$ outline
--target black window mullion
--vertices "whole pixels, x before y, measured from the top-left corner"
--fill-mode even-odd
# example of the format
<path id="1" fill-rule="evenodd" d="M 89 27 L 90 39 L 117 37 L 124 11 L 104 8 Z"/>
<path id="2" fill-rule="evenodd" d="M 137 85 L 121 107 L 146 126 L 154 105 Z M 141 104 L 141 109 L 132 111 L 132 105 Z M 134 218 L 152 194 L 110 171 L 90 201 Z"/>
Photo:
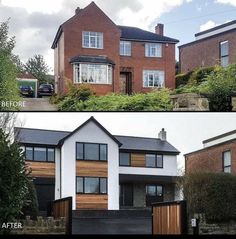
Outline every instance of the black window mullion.
<path id="1" fill-rule="evenodd" d="M 100 162 L 101 158 L 101 155 L 100 157 L 101 151 L 101 144 L 99 144 L 99 151 L 98 149 L 99 153 L 98 151 L 99 156 L 98 154 L 98 159 Z M 99 179 L 99 181 L 100 181 L 100 180 Z"/>
<path id="2" fill-rule="evenodd" d="M 33 158 L 32 161 L 35 161 L 34 156 L 35 152 L 34 154 L 34 147 L 32 147 L 33 154 Z"/>
<path id="3" fill-rule="evenodd" d="M 48 162 L 48 148 L 46 148 L 46 162 Z"/>

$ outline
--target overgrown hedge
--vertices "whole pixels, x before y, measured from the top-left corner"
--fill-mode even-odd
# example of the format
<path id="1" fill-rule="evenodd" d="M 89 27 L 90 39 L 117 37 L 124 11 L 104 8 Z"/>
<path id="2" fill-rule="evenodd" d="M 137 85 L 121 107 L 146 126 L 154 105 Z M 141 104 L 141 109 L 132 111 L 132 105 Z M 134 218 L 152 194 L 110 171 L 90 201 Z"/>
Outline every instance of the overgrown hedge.
<path id="1" fill-rule="evenodd" d="M 167 89 L 156 90 L 150 93 L 144 94 L 135 94 L 131 96 L 120 94 L 111 94 L 104 96 L 94 96 L 93 92 L 88 89 L 88 87 L 82 85 L 78 88 L 73 87 L 69 90 L 68 94 L 61 99 L 54 97 L 54 102 L 56 101 L 58 105 L 59 111 L 172 111 L 173 107 L 172 103 L 170 99 L 170 95 L 171 91 Z"/>
<path id="2" fill-rule="evenodd" d="M 231 220 L 236 220 L 236 176 L 231 174 L 219 173 L 195 173 L 186 175 L 180 180 L 183 186 L 183 190 L 184 196 L 187 201 L 188 209 L 188 213 L 191 218 L 194 213 L 202 213 L 206 215 L 206 219 L 210 222 L 227 222 Z"/>

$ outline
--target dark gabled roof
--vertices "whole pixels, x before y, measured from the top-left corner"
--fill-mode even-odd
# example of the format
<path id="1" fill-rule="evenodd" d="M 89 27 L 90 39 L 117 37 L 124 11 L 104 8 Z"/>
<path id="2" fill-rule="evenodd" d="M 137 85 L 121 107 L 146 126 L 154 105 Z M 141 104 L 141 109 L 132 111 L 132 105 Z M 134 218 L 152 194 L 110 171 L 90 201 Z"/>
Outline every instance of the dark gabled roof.
<path id="1" fill-rule="evenodd" d="M 231 25 L 236 24 L 236 20 L 232 21 L 231 21 L 227 23 L 220 25 L 210 29 L 200 32 L 196 34 L 195 33 L 195 37 L 197 37 L 203 35 L 207 33 L 214 32 L 212 31 L 218 30 Z"/>
<path id="2" fill-rule="evenodd" d="M 126 26 L 118 26 L 122 32 L 121 39 L 126 40 L 141 41 L 150 42 L 169 43 L 178 43 L 179 41 L 179 40 L 171 38 L 147 31 L 143 30 L 139 28 Z"/>
<path id="3" fill-rule="evenodd" d="M 64 144 L 65 140 L 69 138 L 71 136 L 77 132 L 83 127 L 90 122 L 93 122 L 94 123 L 105 133 L 119 145 L 119 147 L 122 145 L 116 138 L 101 125 L 94 117 L 92 117 L 85 122 L 72 132 L 60 140 L 58 144 L 60 146 Z"/>
<path id="4" fill-rule="evenodd" d="M 115 64 L 112 60 L 107 57 L 103 56 L 77 56 L 73 58 L 70 61 L 70 63 L 77 63 L 81 62 L 88 63 L 93 63 L 108 64 L 115 65 Z"/>
<path id="5" fill-rule="evenodd" d="M 39 129 L 21 128 L 17 128 L 19 127 L 15 128 L 15 133 L 16 141 L 22 144 L 29 144 L 42 145 L 46 145 L 57 146 L 59 141 L 70 133 L 71 132 L 63 131 L 59 131 L 45 130 Z"/>
<path id="6" fill-rule="evenodd" d="M 122 150 L 144 151 L 162 152 L 166 152 L 176 154 L 176 155 L 180 153 L 178 150 L 169 143 L 166 141 L 162 141 L 161 139 L 153 138 L 134 137 L 130 136 L 115 136 L 117 140 L 119 140 L 122 144 L 123 145 L 119 148 Z"/>
<path id="7" fill-rule="evenodd" d="M 64 141 L 79 130 L 88 123 L 92 121 L 119 145 L 121 150 L 140 151 L 160 152 L 172 154 L 176 155 L 180 153 L 178 150 L 169 143 L 156 138 L 150 138 L 127 136 L 114 136 L 109 133 L 94 117 L 92 117 L 72 132 L 64 131 L 58 131 L 37 129 L 21 128 L 15 128 L 16 141 L 22 144 L 42 145 L 59 146 L 63 145 Z"/>

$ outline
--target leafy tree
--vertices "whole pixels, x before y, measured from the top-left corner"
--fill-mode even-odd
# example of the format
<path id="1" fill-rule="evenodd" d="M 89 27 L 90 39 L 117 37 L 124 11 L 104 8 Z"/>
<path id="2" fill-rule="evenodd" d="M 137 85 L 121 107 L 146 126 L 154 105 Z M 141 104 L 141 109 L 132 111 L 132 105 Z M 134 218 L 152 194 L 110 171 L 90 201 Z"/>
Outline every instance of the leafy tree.
<path id="1" fill-rule="evenodd" d="M 19 99 L 19 94 L 17 80 L 16 82 L 17 69 L 13 61 L 13 57 L 12 50 L 14 49 L 15 43 L 15 37 L 9 38 L 8 33 L 9 35 L 9 21 L 0 24 L 0 102 L 13 101 L 18 101 Z M 6 107 L 1 104 L 0 105 L 0 110 L 16 110 L 12 107 Z"/>
<path id="2" fill-rule="evenodd" d="M 35 191 L 33 187 L 32 180 L 30 176 L 30 171 L 27 167 L 25 163 L 25 156 L 22 152 L 19 145 L 13 140 L 13 131 L 16 120 L 16 115 L 13 113 L 1 113 L 0 116 L 0 225 L 4 222 L 12 222 L 21 215 L 30 211 L 32 216 L 37 212 L 37 204 Z M 8 233 L 8 230 L 4 230 L 0 227 L 0 233 Z"/>
<path id="3" fill-rule="evenodd" d="M 48 73 L 49 73 L 50 69 L 46 62 L 45 61 L 43 56 L 41 55 L 34 55 L 34 57 L 29 59 L 25 65 L 25 70 L 30 73 L 38 79 L 40 84 L 44 83 L 48 83 L 51 82 L 51 78 Z"/>

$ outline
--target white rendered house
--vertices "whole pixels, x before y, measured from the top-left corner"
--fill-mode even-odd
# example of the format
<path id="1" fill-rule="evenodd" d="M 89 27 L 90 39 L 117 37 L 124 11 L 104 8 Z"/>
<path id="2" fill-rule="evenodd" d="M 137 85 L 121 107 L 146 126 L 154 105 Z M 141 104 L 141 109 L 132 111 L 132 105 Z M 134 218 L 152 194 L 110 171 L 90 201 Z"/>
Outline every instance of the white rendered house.
<path id="1" fill-rule="evenodd" d="M 150 206 L 152 202 L 174 201 L 176 196 L 177 160 L 178 150 L 166 141 L 166 133 L 164 129 L 159 133 L 159 138 L 147 138 L 127 136 L 115 136 L 108 132 L 95 118 L 92 117 L 72 132 L 42 130 L 38 129 L 16 128 L 17 134 L 17 140 L 25 152 L 27 161 L 26 162 L 32 169 L 32 173 L 38 196 L 40 210 L 45 210 L 48 202 L 52 200 L 72 196 L 73 200 L 73 210 L 95 210 L 99 209 L 106 210 L 117 210 L 125 208 L 144 208 Z"/>

